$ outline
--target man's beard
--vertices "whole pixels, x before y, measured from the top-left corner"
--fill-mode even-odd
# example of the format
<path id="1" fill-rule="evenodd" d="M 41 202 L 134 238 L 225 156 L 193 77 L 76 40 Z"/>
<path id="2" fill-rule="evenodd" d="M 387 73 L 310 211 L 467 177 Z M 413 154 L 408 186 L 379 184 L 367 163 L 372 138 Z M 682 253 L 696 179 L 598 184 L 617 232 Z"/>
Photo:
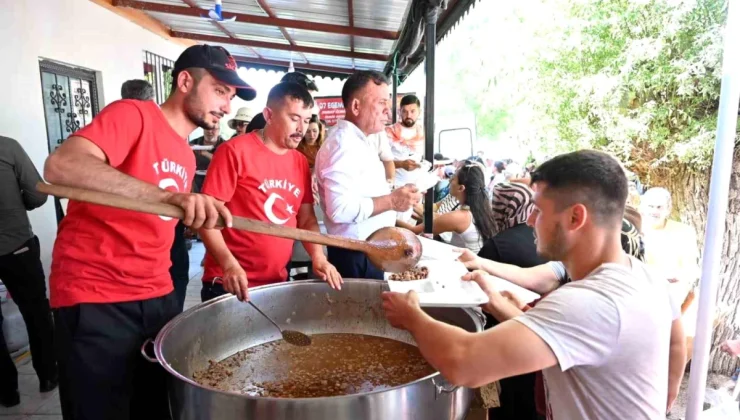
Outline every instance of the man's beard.
<path id="1" fill-rule="evenodd" d="M 541 240 L 535 233 L 535 242 L 537 245 L 537 254 L 544 259 L 551 261 L 562 261 L 566 252 L 564 232 L 562 226 L 558 223 L 555 227 L 549 243 L 545 244 Z"/>
<path id="2" fill-rule="evenodd" d="M 402 120 L 402 125 L 408 128 L 410 128 L 414 126 L 416 122 L 415 120 L 408 118 Z"/>
<path id="3" fill-rule="evenodd" d="M 192 123 L 201 128 L 205 130 L 210 130 L 215 129 L 218 123 L 211 123 L 206 120 L 208 112 L 202 112 L 197 110 L 197 97 L 194 93 L 190 93 L 187 97 L 184 104 L 184 109 L 187 117 Z"/>

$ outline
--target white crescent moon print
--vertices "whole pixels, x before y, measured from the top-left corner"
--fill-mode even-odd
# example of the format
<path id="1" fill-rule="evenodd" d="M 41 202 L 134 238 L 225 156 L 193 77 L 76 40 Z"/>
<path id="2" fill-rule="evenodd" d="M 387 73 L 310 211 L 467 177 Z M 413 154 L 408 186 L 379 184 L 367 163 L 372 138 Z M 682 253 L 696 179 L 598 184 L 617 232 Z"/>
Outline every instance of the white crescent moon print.
<path id="1" fill-rule="evenodd" d="M 276 193 L 272 193 L 264 203 L 264 211 L 266 216 L 271 222 L 275 224 L 282 225 L 286 223 L 290 218 L 281 219 L 276 216 L 273 211 L 273 207 L 277 199 L 285 201 L 280 195 Z"/>
<path id="2" fill-rule="evenodd" d="M 167 178 L 160 180 L 158 187 L 164 190 L 167 190 L 167 188 L 172 187 L 177 192 L 179 192 L 179 187 L 176 181 L 172 178 Z M 165 221 L 169 221 L 173 219 L 171 217 L 163 216 L 158 216 Z"/>

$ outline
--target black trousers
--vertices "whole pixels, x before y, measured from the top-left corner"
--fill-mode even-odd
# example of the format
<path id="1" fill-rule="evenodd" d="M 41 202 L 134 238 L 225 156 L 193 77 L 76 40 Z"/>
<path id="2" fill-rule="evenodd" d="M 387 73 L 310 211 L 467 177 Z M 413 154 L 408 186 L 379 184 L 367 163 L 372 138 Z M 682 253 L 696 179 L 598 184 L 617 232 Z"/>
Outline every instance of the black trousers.
<path id="1" fill-rule="evenodd" d="M 224 290 L 222 283 L 218 282 L 210 282 L 204 281 L 201 291 L 201 301 L 205 302 L 228 293 L 228 292 Z"/>
<path id="2" fill-rule="evenodd" d="M 154 338 L 161 328 L 180 312 L 175 291 L 165 296 L 141 301 L 101 304 L 83 304 L 55 309 L 56 337 L 60 379 L 59 388 L 63 419 L 68 420 L 171 419 L 167 394 L 167 373 L 159 364 L 146 361 L 139 352 L 147 338 Z"/>
<path id="3" fill-rule="evenodd" d="M 384 280 L 384 272 L 372 264 L 365 255 L 361 252 L 332 247 L 327 247 L 328 254 L 327 258 L 330 263 L 334 265 L 343 278 L 377 279 Z"/>
<path id="4" fill-rule="evenodd" d="M 489 418 L 499 420 L 539 420 L 540 416 L 537 414 L 535 394 L 536 373 L 528 373 L 507 378 L 501 379 L 499 383 L 500 386 L 499 407 L 489 409 Z M 485 329 L 489 329 L 499 324 L 497 320 L 488 313 L 484 313 L 486 317 L 486 324 Z"/>
<path id="5" fill-rule="evenodd" d="M 40 381 L 47 380 L 54 380 L 57 376 L 57 370 L 54 352 L 53 327 L 49 303 L 46 294 L 45 276 L 40 259 L 40 250 L 38 238 L 34 236 L 12 253 L 0 256 L 0 277 L 18 307 L 26 325 L 32 357 L 32 364 Z M 2 315 L 0 310 L 0 393 L 5 394 L 17 390 L 18 386 L 17 370 L 14 363 L 9 354 L 6 342 L 2 336 Z"/>
<path id="6" fill-rule="evenodd" d="M 180 310 L 181 312 L 184 308 L 189 278 L 189 257 L 185 235 L 185 226 L 180 220 L 175 228 L 174 241 L 171 250 L 171 266 L 169 271 L 172 279 Z"/>

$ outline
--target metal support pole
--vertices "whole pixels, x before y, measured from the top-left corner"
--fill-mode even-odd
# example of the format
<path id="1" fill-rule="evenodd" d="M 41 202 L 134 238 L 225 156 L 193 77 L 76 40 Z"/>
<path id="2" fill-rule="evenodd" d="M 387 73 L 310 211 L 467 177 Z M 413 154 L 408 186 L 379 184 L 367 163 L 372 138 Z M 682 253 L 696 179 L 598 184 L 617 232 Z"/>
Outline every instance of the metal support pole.
<path id="1" fill-rule="evenodd" d="M 425 39 L 425 63 L 426 89 L 424 113 L 425 133 L 425 158 L 432 163 L 434 152 L 434 111 L 435 89 L 435 60 L 436 38 L 436 26 L 439 9 L 438 7 L 430 7 L 425 16 L 426 27 L 424 35 Z M 430 188 L 425 196 L 424 213 L 424 229 L 425 233 L 433 233 L 433 218 L 434 188 Z"/>
<path id="2" fill-rule="evenodd" d="M 397 121 L 397 69 L 394 67 L 392 75 L 393 80 L 392 83 L 392 122 L 394 125 Z"/>
<path id="3" fill-rule="evenodd" d="M 727 22 L 725 28 L 723 52 L 723 70 L 716 137 L 713 160 L 709 197 L 708 212 L 700 287 L 698 313 L 689 386 L 689 399 L 686 412 L 686 420 L 698 420 L 703 409 L 709 361 L 709 357 L 718 287 L 720 282 L 720 260 L 722 255 L 726 216 L 728 205 L 738 114 L 738 102 L 740 98 L 740 52 L 735 44 L 740 37 L 740 0 L 730 0 Z"/>

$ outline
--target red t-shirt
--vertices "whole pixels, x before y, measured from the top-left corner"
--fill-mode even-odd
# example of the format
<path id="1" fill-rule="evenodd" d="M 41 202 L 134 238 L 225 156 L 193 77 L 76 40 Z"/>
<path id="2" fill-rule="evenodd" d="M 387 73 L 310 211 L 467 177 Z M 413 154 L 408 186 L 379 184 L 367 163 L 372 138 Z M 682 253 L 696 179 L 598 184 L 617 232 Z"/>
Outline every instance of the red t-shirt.
<path id="1" fill-rule="evenodd" d="M 54 249 L 49 283 L 52 307 L 63 307 L 83 303 L 109 303 L 142 300 L 166 295 L 174 289 L 168 270 L 171 264 L 170 251 L 173 242 L 176 220 L 153 215 L 78 202 L 70 201 L 66 215 L 59 227 Z M 112 167 L 135 178 L 167 190 L 189 192 L 195 169 L 195 158 L 186 140 L 174 131 L 155 102 L 148 101 L 123 100 L 112 103 L 100 112 L 89 125 L 74 133 L 91 141 L 102 149 Z"/>
<path id="2" fill-rule="evenodd" d="M 291 150 L 282 155 L 277 154 L 267 148 L 256 132 L 231 139 L 221 145 L 213 157 L 203 187 L 202 192 L 224 202 L 233 215 L 291 227 L 297 227 L 297 214 L 302 204 L 312 204 L 310 173 L 307 160 L 301 153 Z M 283 281 L 287 278 L 286 267 L 291 257 L 294 241 L 287 239 L 232 229 L 223 229 L 222 233 L 227 246 L 247 274 L 250 288 Z M 206 254 L 203 280 L 207 281 L 223 275 L 222 269 L 212 255 Z"/>

